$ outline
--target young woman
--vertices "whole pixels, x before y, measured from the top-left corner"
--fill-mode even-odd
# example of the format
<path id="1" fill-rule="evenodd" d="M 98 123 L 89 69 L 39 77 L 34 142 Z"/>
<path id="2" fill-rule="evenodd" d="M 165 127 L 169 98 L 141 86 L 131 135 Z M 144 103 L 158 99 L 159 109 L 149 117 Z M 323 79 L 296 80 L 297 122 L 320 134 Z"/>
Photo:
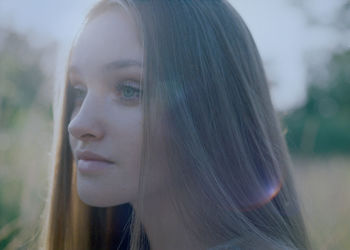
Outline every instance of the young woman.
<path id="1" fill-rule="evenodd" d="M 307 235 L 290 171 L 290 158 L 271 101 L 267 82 L 260 57 L 253 39 L 243 20 L 226 0 L 131 0 L 109 1 L 100 1 L 91 11 L 70 53 L 66 81 L 61 95 L 54 144 L 55 155 L 52 178 L 44 219 L 40 244 L 41 249 L 133 249 L 169 250 L 226 249 L 310 249 Z"/>

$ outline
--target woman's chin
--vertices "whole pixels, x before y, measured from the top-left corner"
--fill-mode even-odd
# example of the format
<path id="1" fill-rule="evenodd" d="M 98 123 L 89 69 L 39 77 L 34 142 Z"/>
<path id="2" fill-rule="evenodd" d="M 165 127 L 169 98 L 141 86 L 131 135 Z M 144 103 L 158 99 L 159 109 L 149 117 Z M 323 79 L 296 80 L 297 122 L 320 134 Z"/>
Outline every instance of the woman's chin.
<path id="1" fill-rule="evenodd" d="M 80 187 L 80 189 L 78 184 L 78 195 L 81 201 L 87 205 L 89 206 L 96 207 L 109 207 L 121 205 L 130 201 L 126 199 L 118 199 L 118 197 L 114 197 L 116 198 L 112 199 L 109 197 L 104 196 L 103 194 L 99 194 L 95 192 L 92 192 L 86 188 Z"/>

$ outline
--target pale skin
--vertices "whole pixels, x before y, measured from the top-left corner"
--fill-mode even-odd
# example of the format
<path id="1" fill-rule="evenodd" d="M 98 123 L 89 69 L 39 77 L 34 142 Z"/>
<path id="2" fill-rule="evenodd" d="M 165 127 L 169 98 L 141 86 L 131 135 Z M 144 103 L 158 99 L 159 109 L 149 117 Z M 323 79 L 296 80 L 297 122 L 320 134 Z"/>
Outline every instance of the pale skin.
<path id="1" fill-rule="evenodd" d="M 68 127 L 70 144 L 75 160 L 77 150 L 88 150 L 98 154 L 112 161 L 113 167 L 97 175 L 85 175 L 77 171 L 77 187 L 79 196 L 82 201 L 90 206 L 103 207 L 114 206 L 129 203 L 135 208 L 137 197 L 140 167 L 140 144 L 141 146 L 143 117 L 142 108 L 138 96 L 141 85 L 143 49 L 139 40 L 137 27 L 131 16 L 122 10 L 117 8 L 103 12 L 87 23 L 73 48 L 70 63 L 69 80 L 73 88 L 77 89 L 83 95 L 77 102 Z M 145 206 L 145 212 L 140 216 L 150 242 L 152 250 L 204 249 L 193 241 L 172 208 L 169 199 L 161 190 L 164 190 L 158 180 L 162 179 L 161 163 L 160 166 L 153 166 L 158 170 L 151 174 L 145 173 L 152 184 L 150 188 L 151 192 L 146 193 Z M 122 90 L 115 87 L 124 84 L 131 86 L 134 90 L 127 87 Z"/>

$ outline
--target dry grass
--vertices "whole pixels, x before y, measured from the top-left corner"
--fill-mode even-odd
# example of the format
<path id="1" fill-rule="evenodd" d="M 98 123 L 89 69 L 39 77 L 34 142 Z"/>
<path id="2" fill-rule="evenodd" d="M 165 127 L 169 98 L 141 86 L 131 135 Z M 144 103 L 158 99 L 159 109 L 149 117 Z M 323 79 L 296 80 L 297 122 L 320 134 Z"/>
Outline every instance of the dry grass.
<path id="1" fill-rule="evenodd" d="M 304 205 L 306 223 L 309 229 L 311 239 L 316 250 L 343 250 L 350 249 L 350 158 L 344 157 L 333 157 L 329 158 L 295 159 L 295 177 L 296 187 L 300 197 Z"/>

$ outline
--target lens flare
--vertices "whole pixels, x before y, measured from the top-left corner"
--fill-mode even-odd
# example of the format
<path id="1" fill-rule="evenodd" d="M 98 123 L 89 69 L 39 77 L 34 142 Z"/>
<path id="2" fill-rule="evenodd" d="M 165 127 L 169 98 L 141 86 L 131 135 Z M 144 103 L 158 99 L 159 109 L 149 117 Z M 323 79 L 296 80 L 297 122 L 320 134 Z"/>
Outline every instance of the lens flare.
<path id="1" fill-rule="evenodd" d="M 267 185 L 264 189 L 259 192 L 257 192 L 253 195 L 252 196 L 247 203 L 243 204 L 241 204 L 240 209 L 240 211 L 245 212 L 247 212 L 258 208 L 263 206 L 272 200 L 279 192 L 282 186 L 282 179 L 277 182 L 272 183 L 274 184 Z"/>

